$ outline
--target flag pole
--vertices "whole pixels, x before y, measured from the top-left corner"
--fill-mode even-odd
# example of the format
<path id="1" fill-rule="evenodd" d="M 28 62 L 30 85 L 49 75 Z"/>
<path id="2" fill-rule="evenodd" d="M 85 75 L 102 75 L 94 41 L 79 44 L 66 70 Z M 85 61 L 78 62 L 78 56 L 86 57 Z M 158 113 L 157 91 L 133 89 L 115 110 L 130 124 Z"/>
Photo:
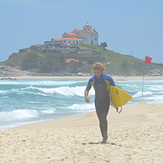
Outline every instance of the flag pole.
<path id="1" fill-rule="evenodd" d="M 143 77 L 142 90 L 142 101 L 143 103 L 143 98 L 144 86 L 144 75 L 143 73 Z"/>
<path id="2" fill-rule="evenodd" d="M 145 63 L 149 63 L 147 64 L 151 63 L 152 58 L 148 56 L 146 56 L 145 59 Z M 143 102 L 143 98 L 144 86 L 144 76 L 145 76 L 143 72 L 143 77 L 142 90 L 142 100 Z"/>

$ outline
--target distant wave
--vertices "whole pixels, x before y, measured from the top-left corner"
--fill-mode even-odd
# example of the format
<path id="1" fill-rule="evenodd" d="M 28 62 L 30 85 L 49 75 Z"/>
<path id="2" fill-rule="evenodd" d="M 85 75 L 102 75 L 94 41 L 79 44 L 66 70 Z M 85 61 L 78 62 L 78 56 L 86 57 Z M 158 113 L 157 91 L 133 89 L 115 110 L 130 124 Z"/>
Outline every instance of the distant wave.
<path id="1" fill-rule="evenodd" d="M 37 90 L 44 93 L 49 94 L 58 94 L 66 96 L 73 96 L 77 95 L 78 96 L 82 96 L 83 98 L 84 94 L 84 91 L 86 87 L 84 86 L 75 86 L 77 87 L 64 86 L 53 88 L 47 88 L 35 87 L 31 86 L 29 87 L 24 88 L 21 90 Z M 90 92 L 90 95 L 94 95 L 94 91 L 93 88 Z"/>
<path id="2" fill-rule="evenodd" d="M 0 80 L 0 84 L 5 85 L 29 85 L 34 86 L 38 86 L 42 85 L 41 86 L 45 85 L 48 86 L 46 85 L 50 86 L 54 86 L 69 85 L 78 83 L 82 83 L 85 81 L 77 81 L 73 80 L 67 81 L 62 81 L 46 80 L 18 80 L 10 81 L 10 80 L 8 81 Z"/>
<path id="3" fill-rule="evenodd" d="M 142 92 L 138 92 L 132 96 L 134 97 L 132 98 L 141 97 L 142 97 Z M 150 91 L 146 92 L 143 92 L 144 97 L 145 96 L 148 95 L 152 95 L 152 92 L 148 92 Z"/>

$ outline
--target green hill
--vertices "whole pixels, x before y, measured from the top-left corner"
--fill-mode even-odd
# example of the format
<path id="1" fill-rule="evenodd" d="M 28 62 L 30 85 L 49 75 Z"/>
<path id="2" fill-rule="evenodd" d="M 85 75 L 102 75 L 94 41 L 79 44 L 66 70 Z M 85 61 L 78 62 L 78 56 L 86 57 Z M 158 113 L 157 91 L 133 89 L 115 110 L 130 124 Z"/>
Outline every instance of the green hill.
<path id="1" fill-rule="evenodd" d="M 75 74 L 79 72 L 83 73 L 84 74 L 89 74 L 93 73 L 92 68 L 93 64 L 96 62 L 102 62 L 105 66 L 106 68 L 105 73 L 113 75 L 136 75 L 149 74 L 151 69 L 152 70 L 156 69 L 163 70 L 163 64 L 155 64 L 157 63 L 148 64 L 144 63 L 144 60 L 142 60 L 133 56 L 129 55 L 122 55 L 122 54 L 111 51 L 104 48 L 99 45 L 98 46 L 90 45 L 85 45 L 82 44 L 78 45 L 72 45 L 75 46 L 86 47 L 90 50 L 98 53 L 92 54 L 88 53 L 86 54 L 73 53 L 57 54 L 47 49 L 38 49 L 32 50 L 25 52 L 14 53 L 11 55 L 9 57 L 6 61 L 0 63 L 0 65 L 6 66 L 10 66 L 18 69 L 32 72 L 41 74 L 45 74 L 50 73 L 56 75 L 61 75 L 62 73 L 69 74 Z M 70 59 L 68 58 L 72 58 L 80 61 L 78 62 L 72 61 L 69 63 L 65 63 L 66 59 Z"/>

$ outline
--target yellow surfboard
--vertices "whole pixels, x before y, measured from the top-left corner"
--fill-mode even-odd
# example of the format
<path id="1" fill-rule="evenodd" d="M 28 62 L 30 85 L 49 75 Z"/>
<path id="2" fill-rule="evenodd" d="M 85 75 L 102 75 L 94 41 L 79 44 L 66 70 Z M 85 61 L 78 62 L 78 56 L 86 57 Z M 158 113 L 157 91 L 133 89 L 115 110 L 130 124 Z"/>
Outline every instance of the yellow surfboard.
<path id="1" fill-rule="evenodd" d="M 132 97 L 132 96 L 128 94 L 128 93 L 121 89 L 115 86 L 110 86 L 110 93 L 111 105 L 118 108 L 119 107 L 120 107 L 126 104 Z"/>

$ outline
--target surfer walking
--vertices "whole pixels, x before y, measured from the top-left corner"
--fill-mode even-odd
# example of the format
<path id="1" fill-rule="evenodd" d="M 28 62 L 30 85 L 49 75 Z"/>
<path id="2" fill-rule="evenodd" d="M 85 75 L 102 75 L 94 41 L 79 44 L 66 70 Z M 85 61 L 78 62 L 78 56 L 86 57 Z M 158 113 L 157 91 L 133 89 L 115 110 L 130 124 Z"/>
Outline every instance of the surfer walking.
<path id="1" fill-rule="evenodd" d="M 99 119 L 99 123 L 100 129 L 103 139 L 101 143 L 106 143 L 108 138 L 108 136 L 107 129 L 108 131 L 107 115 L 109 110 L 110 104 L 109 87 L 110 86 L 115 86 L 114 79 L 113 81 L 112 77 L 107 75 L 103 73 L 103 70 L 106 68 L 100 63 L 98 62 L 93 65 L 94 75 L 95 73 L 95 75 L 89 79 L 88 83 L 84 92 L 85 97 L 85 101 L 88 103 L 90 103 L 89 92 L 92 86 L 94 86 L 93 87 L 95 91 L 95 107 L 98 119 Z"/>

